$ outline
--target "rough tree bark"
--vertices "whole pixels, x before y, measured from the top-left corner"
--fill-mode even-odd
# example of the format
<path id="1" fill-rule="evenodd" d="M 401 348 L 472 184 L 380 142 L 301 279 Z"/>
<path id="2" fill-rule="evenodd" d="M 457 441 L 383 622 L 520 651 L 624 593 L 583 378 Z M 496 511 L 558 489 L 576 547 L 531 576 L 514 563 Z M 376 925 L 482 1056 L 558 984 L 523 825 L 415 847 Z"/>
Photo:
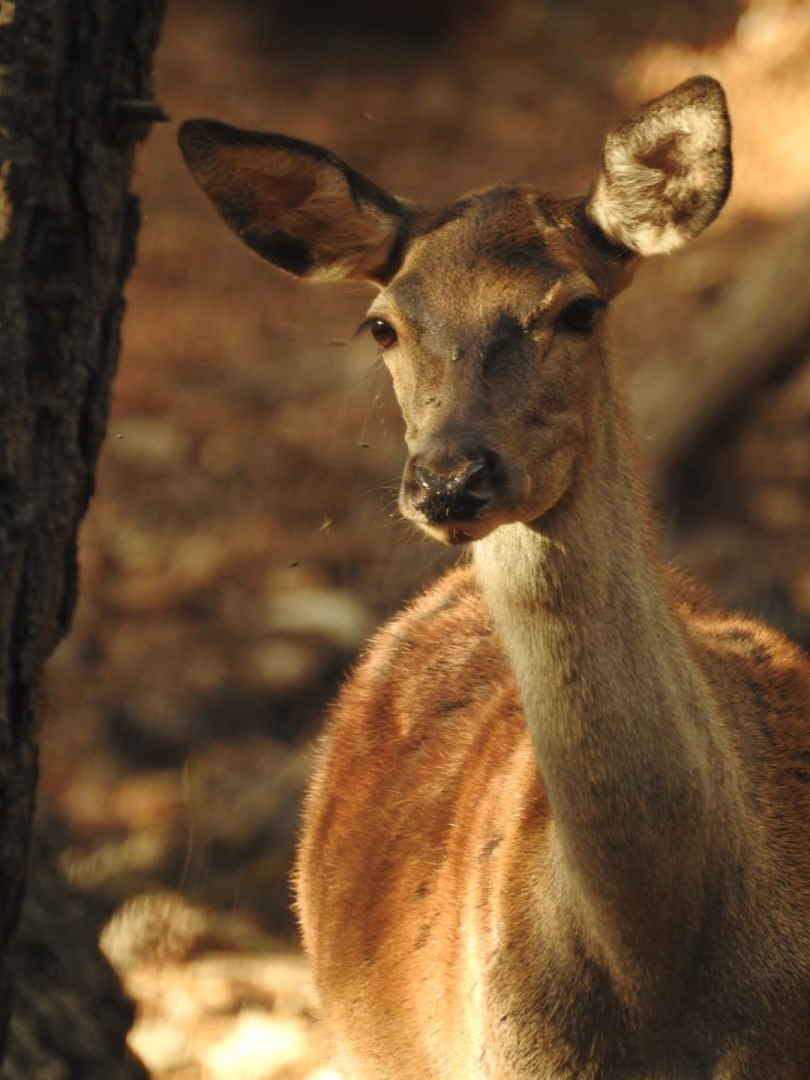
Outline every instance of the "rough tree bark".
<path id="1" fill-rule="evenodd" d="M 76 532 L 93 490 L 95 464 L 105 428 L 124 305 L 122 290 L 134 260 L 139 204 L 128 191 L 135 146 L 154 117 L 140 102 L 151 100 L 151 64 L 166 0 L 0 0 L 0 447 L 0 1054 L 4 1047 L 10 1007 L 8 943 L 16 925 L 25 884 L 37 769 L 36 729 L 41 703 L 44 662 L 69 626 L 77 594 Z"/>

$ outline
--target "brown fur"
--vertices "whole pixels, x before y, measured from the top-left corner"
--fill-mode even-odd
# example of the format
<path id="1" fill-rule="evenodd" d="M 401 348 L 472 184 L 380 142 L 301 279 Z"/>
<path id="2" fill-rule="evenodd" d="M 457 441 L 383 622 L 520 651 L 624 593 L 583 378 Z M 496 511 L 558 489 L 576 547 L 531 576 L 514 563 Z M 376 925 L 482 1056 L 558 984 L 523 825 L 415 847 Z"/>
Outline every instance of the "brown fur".
<path id="1" fill-rule="evenodd" d="M 669 579 L 674 609 L 713 693 L 727 704 L 721 718 L 748 808 L 744 826 L 756 834 L 749 866 L 727 866 L 729 897 L 707 912 L 686 978 L 647 1015 L 647 1002 L 625 1002 L 589 949 L 570 909 L 551 808 L 537 770 L 512 674 L 471 568 L 452 572 L 378 635 L 336 704 L 310 796 L 299 859 L 299 908 L 306 944 L 348 1075 L 383 1077 L 592 1077 L 805 1079 L 810 1073 L 810 921 L 807 917 L 810 841 L 810 674 L 805 657 L 772 629 L 707 608 L 684 581 Z"/>
<path id="2" fill-rule="evenodd" d="M 554 199 L 525 184 L 491 188 L 435 212 L 391 199 L 321 150 L 275 136 L 227 136 L 219 150 L 216 124 L 195 121 L 185 129 L 188 162 L 226 219 L 253 175 L 251 235 L 286 237 L 263 250 L 272 262 L 305 276 L 316 266 L 376 280 L 382 287 L 369 312 L 404 414 L 409 455 L 399 501 L 404 515 L 445 542 L 472 541 L 474 567 L 453 571 L 379 634 L 342 692 L 327 730 L 306 809 L 296 877 L 301 926 L 342 1070 L 358 1078 L 597 1080 L 805 1080 L 810 1074 L 810 663 L 780 635 L 757 623 L 718 611 L 661 563 L 625 399 L 623 372 L 610 347 L 603 310 L 632 277 L 637 255 L 679 247 L 714 218 L 726 197 L 731 168 L 724 97 L 716 82 L 700 77 L 640 111 L 608 138 L 604 169 L 585 199 Z M 259 175 L 231 150 L 236 139 L 284 149 L 264 156 Z M 319 192 L 315 217 L 306 215 L 313 189 Z M 307 219 L 292 225 L 291 204 Z"/>

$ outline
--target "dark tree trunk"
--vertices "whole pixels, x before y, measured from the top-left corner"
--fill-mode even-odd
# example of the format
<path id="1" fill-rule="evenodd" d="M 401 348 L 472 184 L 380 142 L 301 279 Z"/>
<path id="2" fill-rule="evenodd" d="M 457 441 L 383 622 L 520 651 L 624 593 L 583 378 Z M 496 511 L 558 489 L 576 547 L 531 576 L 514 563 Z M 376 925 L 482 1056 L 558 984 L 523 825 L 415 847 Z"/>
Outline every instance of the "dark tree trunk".
<path id="1" fill-rule="evenodd" d="M 97 457 L 105 428 L 124 305 L 122 290 L 134 260 L 139 204 L 128 191 L 135 145 L 145 132 L 149 115 L 136 102 L 151 99 L 151 64 L 166 0 L 0 0 L 0 503 L 0 1052 L 4 1047 L 10 1007 L 8 944 L 17 922 L 25 884 L 37 769 L 36 727 L 41 706 L 44 662 L 69 626 L 77 594 L 76 533 L 92 492 Z"/>

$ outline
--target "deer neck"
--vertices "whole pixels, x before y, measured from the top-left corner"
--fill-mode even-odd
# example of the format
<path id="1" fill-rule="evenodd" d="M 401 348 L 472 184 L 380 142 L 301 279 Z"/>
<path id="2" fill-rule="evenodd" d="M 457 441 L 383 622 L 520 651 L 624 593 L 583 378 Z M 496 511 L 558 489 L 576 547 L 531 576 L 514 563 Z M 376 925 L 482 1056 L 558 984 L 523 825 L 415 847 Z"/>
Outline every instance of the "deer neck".
<path id="1" fill-rule="evenodd" d="M 646 705 L 693 693 L 696 675 L 687 659 L 681 635 L 667 596 L 632 439 L 619 422 L 607 423 L 598 461 L 584 480 L 556 507 L 536 523 L 503 526 L 475 545 L 474 559 L 482 586 L 517 677 L 533 739 L 541 758 L 549 741 L 549 725 L 575 723 L 585 709 L 618 710 L 633 716 L 644 713 Z"/>
<path id="2" fill-rule="evenodd" d="M 540 773 L 546 788 L 567 883 L 584 932 L 607 965 L 637 987 L 660 964 L 662 951 L 669 951 L 673 969 L 685 967 L 710 906 L 719 847 L 731 846 L 734 796 L 728 780 L 727 757 L 703 678 L 689 656 L 681 624 L 670 603 L 662 575 L 634 441 L 622 407 L 606 424 L 599 459 L 579 489 L 539 523 L 505 525 L 474 545 L 474 557 L 483 590 L 517 680 Z"/>

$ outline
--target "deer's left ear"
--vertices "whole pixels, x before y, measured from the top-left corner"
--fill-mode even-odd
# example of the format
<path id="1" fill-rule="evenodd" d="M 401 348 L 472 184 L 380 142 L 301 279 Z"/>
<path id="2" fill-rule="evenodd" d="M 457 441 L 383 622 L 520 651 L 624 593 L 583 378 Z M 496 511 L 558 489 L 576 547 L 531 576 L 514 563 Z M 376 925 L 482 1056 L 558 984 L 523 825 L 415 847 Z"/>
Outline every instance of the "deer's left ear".
<path id="1" fill-rule="evenodd" d="M 717 81 L 707 76 L 697 76 L 636 111 L 607 137 L 601 171 L 587 205 L 587 213 L 611 242 L 641 255 L 668 254 L 685 244 L 714 220 L 725 202 L 730 189 L 732 173 L 729 120 L 724 92 Z"/>
<path id="2" fill-rule="evenodd" d="M 324 149 L 295 138 L 244 131 L 214 120 L 193 120 L 182 123 L 178 138 L 187 165 L 224 220 L 247 245 L 278 267 L 297 276 L 324 280 L 346 278 L 364 279 L 384 283 L 396 267 L 414 207 L 390 195 Z"/>

